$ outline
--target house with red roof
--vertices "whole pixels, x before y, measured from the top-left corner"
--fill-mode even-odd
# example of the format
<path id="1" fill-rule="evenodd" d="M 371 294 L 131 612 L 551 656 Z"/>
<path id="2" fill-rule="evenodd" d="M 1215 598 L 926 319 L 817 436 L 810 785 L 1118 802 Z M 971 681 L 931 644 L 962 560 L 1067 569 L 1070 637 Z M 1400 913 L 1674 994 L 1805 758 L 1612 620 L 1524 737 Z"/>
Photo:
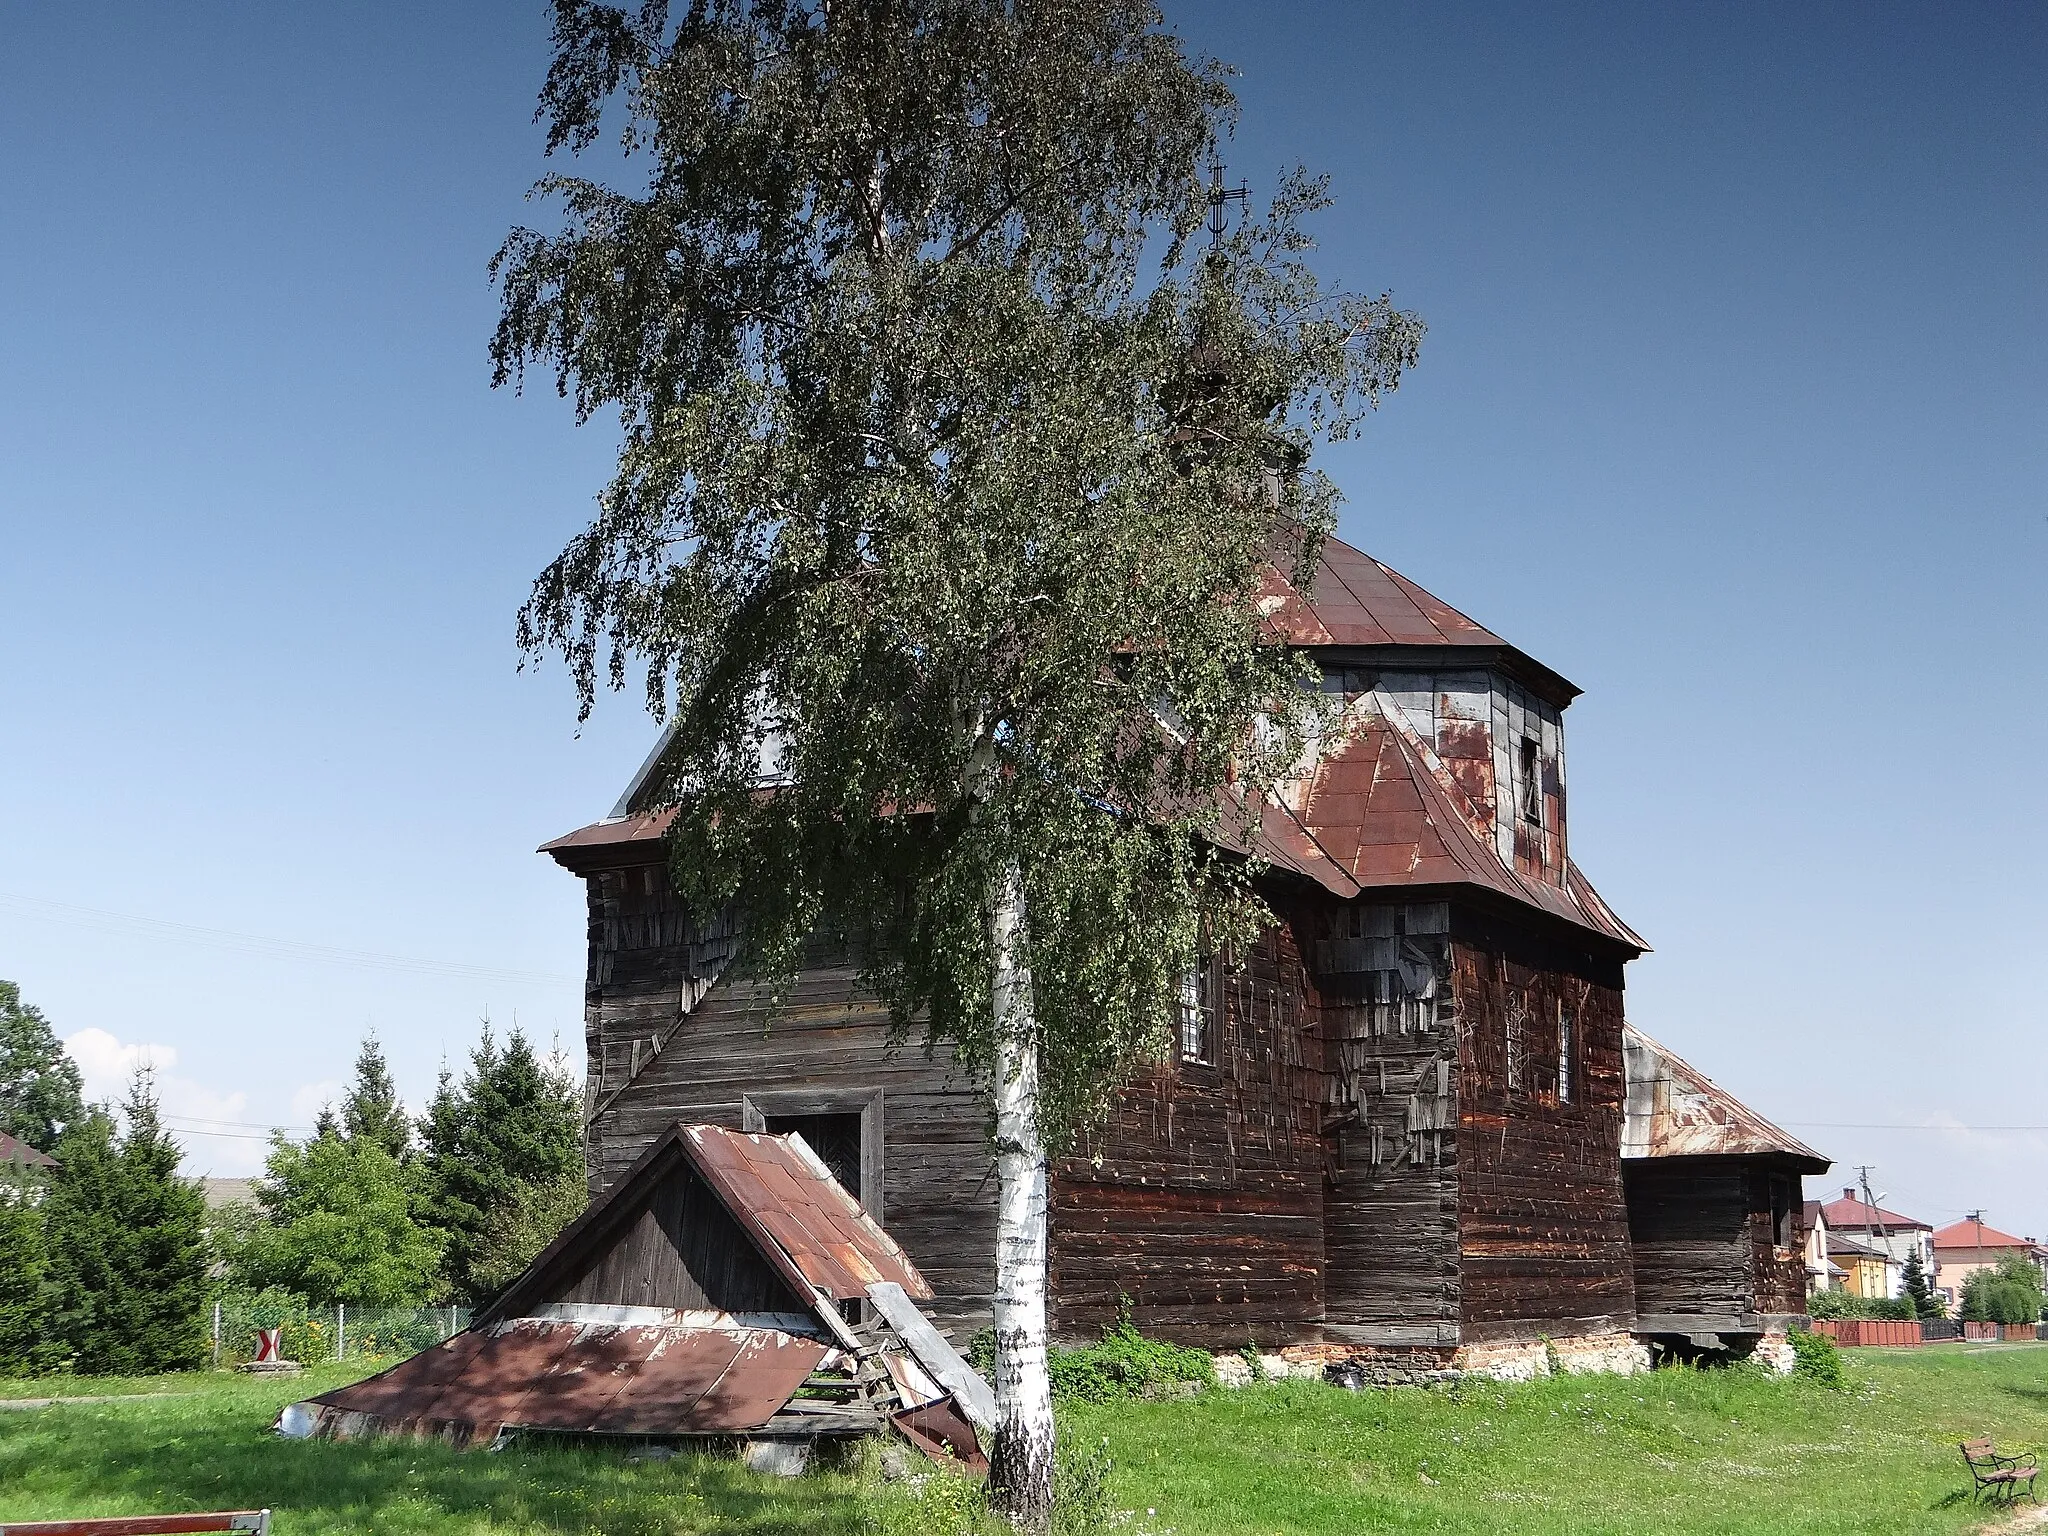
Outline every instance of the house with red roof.
<path id="1" fill-rule="evenodd" d="M 1843 1264 L 1860 1257 L 1866 1270 L 1876 1263 L 1883 1266 L 1882 1294 L 1896 1297 L 1902 1288 L 1903 1266 L 1910 1255 L 1917 1254 L 1931 1284 L 1934 1274 L 1933 1228 L 1928 1224 L 1862 1200 L 1854 1188 L 1844 1187 L 1841 1199 L 1824 1202 L 1820 1209 L 1835 1243 L 1830 1256 Z"/>
<path id="2" fill-rule="evenodd" d="M 1929 1279 L 1953 1309 L 1969 1276 L 1979 1270 L 1994 1268 L 2006 1257 L 2017 1255 L 2038 1267 L 2048 1279 L 2048 1249 L 2029 1237 L 2017 1237 L 1990 1226 L 1977 1215 L 1954 1223 L 1932 1232 L 1931 1243 L 1934 1259 Z"/>
<path id="3" fill-rule="evenodd" d="M 1128 1304 L 1141 1329 L 1190 1344 L 1357 1356 L 1384 1379 L 1413 1379 L 1449 1367 L 1540 1374 L 1548 1360 L 1629 1366 L 1643 1360 L 1622 1164 L 1624 967 L 1647 946 L 1601 897 L 1570 856 L 1565 712 L 1581 691 L 1558 673 L 1363 552 L 1333 538 L 1307 591 L 1270 572 L 1261 603 L 1276 640 L 1307 653 L 1340 717 L 1294 783 L 1263 810 L 1264 893 L 1278 920 L 1253 950 L 1190 974 L 1173 1051 L 1121 1091 L 1107 1120 L 1052 1171 L 1050 1294 L 1056 1333 L 1087 1338 Z M 610 815 L 542 849 L 585 882 L 588 904 L 589 1175 L 594 1194 L 613 1186 L 676 1120 L 801 1134 L 899 1241 L 932 1285 L 934 1313 L 968 1332 L 986 1320 L 993 1277 L 994 1198 L 984 1094 L 947 1049 L 892 1041 L 885 1007 L 861 988 L 854 958 L 821 942 L 797 982 L 779 998 L 731 963 L 742 940 L 733 913 L 686 911 L 669 876 L 659 746 Z"/>

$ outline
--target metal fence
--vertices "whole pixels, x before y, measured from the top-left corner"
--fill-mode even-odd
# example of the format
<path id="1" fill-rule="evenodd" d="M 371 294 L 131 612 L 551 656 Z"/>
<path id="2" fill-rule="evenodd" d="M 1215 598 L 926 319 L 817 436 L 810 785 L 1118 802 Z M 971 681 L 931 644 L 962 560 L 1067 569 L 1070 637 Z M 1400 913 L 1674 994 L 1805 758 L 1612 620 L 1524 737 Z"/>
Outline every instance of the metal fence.
<path id="1" fill-rule="evenodd" d="M 257 1359 L 261 1330 L 278 1329 L 281 1358 L 307 1364 L 352 1359 L 396 1361 L 430 1347 L 468 1326 L 470 1309 L 451 1306 L 409 1308 L 317 1307 L 265 1297 L 229 1298 L 213 1303 L 209 1317 L 213 1364 L 221 1368 Z"/>

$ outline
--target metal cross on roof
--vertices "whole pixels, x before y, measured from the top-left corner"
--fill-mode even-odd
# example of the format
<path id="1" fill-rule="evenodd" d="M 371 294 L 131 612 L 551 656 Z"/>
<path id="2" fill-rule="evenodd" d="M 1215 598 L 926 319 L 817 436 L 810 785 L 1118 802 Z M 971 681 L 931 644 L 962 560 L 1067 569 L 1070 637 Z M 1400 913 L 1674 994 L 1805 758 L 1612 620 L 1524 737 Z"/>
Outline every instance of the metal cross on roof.
<path id="1" fill-rule="evenodd" d="M 1248 200 L 1248 185 L 1242 182 L 1236 188 L 1226 188 L 1223 183 L 1223 168 L 1220 158 L 1212 154 L 1210 162 L 1210 181 L 1207 193 L 1207 200 L 1209 207 L 1208 226 L 1212 235 L 1212 244 L 1219 244 L 1227 228 L 1226 204 L 1231 200 L 1242 202 Z"/>

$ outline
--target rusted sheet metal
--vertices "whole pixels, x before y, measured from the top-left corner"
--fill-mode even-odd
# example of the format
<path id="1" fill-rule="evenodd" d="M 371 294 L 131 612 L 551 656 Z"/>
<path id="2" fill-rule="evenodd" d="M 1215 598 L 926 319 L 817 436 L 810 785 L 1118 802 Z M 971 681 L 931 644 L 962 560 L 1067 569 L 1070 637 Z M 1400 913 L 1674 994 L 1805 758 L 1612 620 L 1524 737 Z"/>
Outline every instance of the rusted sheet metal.
<path id="1" fill-rule="evenodd" d="M 1350 738 L 1325 754 L 1306 786 L 1296 815 L 1321 858 L 1337 867 L 1333 877 L 1317 876 L 1325 887 L 1338 893 L 1389 888 L 1478 886 L 1640 952 L 1648 947 L 1598 896 L 1575 865 L 1568 865 L 1562 886 L 1509 867 L 1500 857 L 1485 820 L 1432 749 L 1388 711 L 1362 705 Z M 1299 866 L 1299 851 L 1290 848 L 1288 862 Z"/>
<path id="2" fill-rule="evenodd" d="M 689 1435 L 739 1434 L 759 1429 L 790 1400 L 828 1353 L 824 1344 L 771 1329 L 562 1323 L 541 1319 L 520 1319 L 459 1335 L 368 1380 L 309 1400 L 334 1421 L 319 1427 L 330 1433 L 402 1427 L 442 1434 L 463 1443 L 503 1427 L 600 1434 Z"/>
<path id="3" fill-rule="evenodd" d="M 929 1299 L 933 1294 L 927 1282 L 896 1243 L 837 1182 L 816 1155 L 796 1138 L 693 1125 L 680 1129 L 698 1167 L 738 1218 L 757 1229 L 784 1251 L 807 1281 L 834 1301 L 862 1300 L 873 1283 L 893 1280 L 912 1296 Z"/>
<path id="4" fill-rule="evenodd" d="M 1310 596 L 1306 597 L 1282 574 L 1269 568 L 1261 587 L 1262 606 L 1281 639 L 1293 645 L 1359 647 L 1397 645 L 1507 647 L 1506 642 L 1406 578 L 1343 541 L 1326 537 Z"/>
<path id="5" fill-rule="evenodd" d="M 942 1465 L 955 1464 L 970 1472 L 985 1475 L 990 1467 L 972 1426 L 961 1413 L 951 1396 L 942 1396 L 934 1401 L 896 1411 L 890 1415 L 891 1421 L 904 1436 L 931 1460 Z"/>
<path id="6" fill-rule="evenodd" d="M 1761 1116 L 1674 1053 L 1629 1024 L 1623 1029 L 1627 1091 L 1621 1156 L 1632 1159 L 1707 1156 L 1772 1156 L 1788 1159 L 1812 1174 L 1826 1171 L 1831 1161 Z"/>

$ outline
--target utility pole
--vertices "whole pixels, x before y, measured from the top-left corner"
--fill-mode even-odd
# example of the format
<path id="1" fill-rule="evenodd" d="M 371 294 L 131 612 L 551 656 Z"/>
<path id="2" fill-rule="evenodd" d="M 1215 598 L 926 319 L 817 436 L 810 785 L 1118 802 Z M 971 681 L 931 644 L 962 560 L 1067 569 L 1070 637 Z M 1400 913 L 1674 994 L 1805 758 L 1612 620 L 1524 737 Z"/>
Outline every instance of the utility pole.
<path id="1" fill-rule="evenodd" d="M 1872 1245 L 1889 1260 L 1892 1256 L 1888 1243 L 1881 1235 L 1877 1212 L 1877 1203 L 1871 1187 L 1870 1175 L 1874 1165 L 1857 1165 L 1860 1187 L 1866 1212 L 1866 1234 Z M 1888 1293 L 1888 1281 L 1885 1287 Z"/>

